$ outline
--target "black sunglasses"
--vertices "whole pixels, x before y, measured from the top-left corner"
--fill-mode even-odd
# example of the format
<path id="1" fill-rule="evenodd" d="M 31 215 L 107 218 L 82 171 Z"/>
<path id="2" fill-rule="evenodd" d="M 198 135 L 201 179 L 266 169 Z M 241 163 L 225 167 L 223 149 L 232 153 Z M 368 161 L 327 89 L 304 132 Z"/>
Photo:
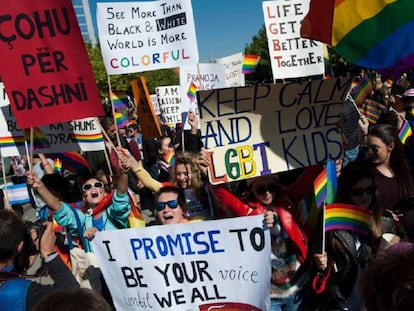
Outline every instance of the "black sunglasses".
<path id="1" fill-rule="evenodd" d="M 89 190 L 93 187 L 98 188 L 103 188 L 104 185 L 103 182 L 96 182 L 93 184 L 85 184 L 82 186 L 82 190 L 84 191 L 88 191 Z"/>
<path id="2" fill-rule="evenodd" d="M 260 185 L 255 188 L 254 189 L 253 191 L 258 194 L 261 195 L 265 194 L 267 191 L 272 192 L 276 192 L 278 188 L 277 185 L 278 184 L 272 183 L 265 185 Z"/>
<path id="3" fill-rule="evenodd" d="M 173 209 L 177 208 L 178 204 L 178 201 L 176 200 L 169 200 L 171 201 L 163 202 L 156 202 L 156 204 L 155 206 L 157 211 L 159 212 L 163 210 L 167 204 L 169 208 Z"/>
<path id="4" fill-rule="evenodd" d="M 370 195 L 374 194 L 375 190 L 375 187 L 371 186 L 364 188 L 357 188 L 351 189 L 351 195 L 356 197 L 360 197 L 363 196 L 364 193 L 368 195 Z"/>

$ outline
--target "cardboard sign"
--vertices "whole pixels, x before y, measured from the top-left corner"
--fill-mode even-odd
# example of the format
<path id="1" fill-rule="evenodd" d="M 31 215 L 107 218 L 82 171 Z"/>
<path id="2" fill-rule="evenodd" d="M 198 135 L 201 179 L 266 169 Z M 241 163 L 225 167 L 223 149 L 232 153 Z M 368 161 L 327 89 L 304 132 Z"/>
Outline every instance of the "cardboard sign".
<path id="1" fill-rule="evenodd" d="M 278 0 L 276 1 L 263 1 L 262 3 L 270 57 L 271 61 L 273 78 L 276 79 L 293 78 L 324 74 L 324 69 L 323 48 L 321 43 L 317 41 L 301 38 L 300 33 L 301 22 L 309 10 L 309 6 L 310 0 Z"/>
<path id="2" fill-rule="evenodd" d="M 0 61 L 1 75 L 8 94 L 13 112 L 19 127 L 23 129 L 31 127 L 74 120 L 89 117 L 100 116 L 104 114 L 96 83 L 71 1 L 67 0 L 52 0 L 38 1 L 24 0 L 11 3 L 5 0 L 0 0 L 0 4 L 2 8 L 0 34 Z"/>
<path id="3" fill-rule="evenodd" d="M 199 57 L 192 9 L 191 0 L 176 0 L 174 1 L 154 1 L 97 3 L 97 19 L 100 45 L 103 59 L 106 70 L 109 75 L 131 73 L 175 67 L 186 64 L 196 64 Z"/>
<path id="4" fill-rule="evenodd" d="M 343 152 L 342 141 L 337 124 L 342 110 L 342 106 L 351 85 L 352 78 L 334 78 L 326 80 L 318 80 L 301 83 L 294 83 L 263 85 L 258 85 L 250 87 L 222 89 L 197 92 L 198 108 L 200 114 L 202 138 L 205 148 L 209 149 L 210 161 L 209 177 L 212 184 L 216 184 L 254 177 L 304 167 L 337 159 L 341 157 Z"/>
<path id="5" fill-rule="evenodd" d="M 110 290 L 113 301 L 117 310 L 170 310 L 179 311 L 220 310 L 268 310 L 271 271 L 270 238 L 269 230 L 263 227 L 263 215 L 189 223 L 186 224 L 163 225 L 134 229 L 103 231 L 98 232 L 92 244 L 102 272 Z"/>
<path id="6" fill-rule="evenodd" d="M 144 77 L 140 77 L 139 79 L 133 80 L 131 81 L 131 85 L 134 97 L 134 101 L 136 105 L 139 121 L 141 125 L 141 131 L 144 139 L 155 138 L 161 136 L 160 126 L 157 120 L 155 113 L 147 87 L 146 82 Z"/>

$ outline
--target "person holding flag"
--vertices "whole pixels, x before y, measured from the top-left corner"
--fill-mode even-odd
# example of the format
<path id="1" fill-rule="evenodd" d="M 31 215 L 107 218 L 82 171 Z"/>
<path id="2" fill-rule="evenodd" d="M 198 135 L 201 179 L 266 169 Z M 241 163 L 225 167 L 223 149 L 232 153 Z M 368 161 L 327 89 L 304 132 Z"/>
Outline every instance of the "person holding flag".
<path id="1" fill-rule="evenodd" d="M 308 307 L 312 310 L 313 308 L 321 311 L 328 310 L 361 310 L 362 304 L 362 293 L 360 279 L 377 249 L 381 235 L 386 232 L 395 233 L 395 226 L 391 218 L 384 219 L 381 210 L 373 209 L 377 201 L 374 179 L 369 169 L 354 162 L 344 168 L 338 179 L 338 185 L 335 203 L 325 205 L 324 230 L 326 244 L 323 248 L 323 253 L 314 254 L 315 263 L 319 272 L 314 278 L 311 283 L 314 293 L 307 300 Z"/>

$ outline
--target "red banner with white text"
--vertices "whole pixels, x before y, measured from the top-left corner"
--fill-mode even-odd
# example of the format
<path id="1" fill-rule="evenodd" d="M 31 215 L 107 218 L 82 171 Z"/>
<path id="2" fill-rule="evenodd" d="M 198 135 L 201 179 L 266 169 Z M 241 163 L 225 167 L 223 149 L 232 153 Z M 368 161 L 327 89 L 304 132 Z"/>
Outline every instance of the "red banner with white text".
<path id="1" fill-rule="evenodd" d="M 0 20 L 0 75 L 4 83 L 17 124 L 21 129 L 33 126 L 39 126 L 95 116 L 100 116 L 104 113 L 90 63 L 73 8 L 70 0 L 44 0 L 40 1 L 26 0 L 14 1 L 12 6 L 8 0 L 0 0 L 1 11 Z"/>

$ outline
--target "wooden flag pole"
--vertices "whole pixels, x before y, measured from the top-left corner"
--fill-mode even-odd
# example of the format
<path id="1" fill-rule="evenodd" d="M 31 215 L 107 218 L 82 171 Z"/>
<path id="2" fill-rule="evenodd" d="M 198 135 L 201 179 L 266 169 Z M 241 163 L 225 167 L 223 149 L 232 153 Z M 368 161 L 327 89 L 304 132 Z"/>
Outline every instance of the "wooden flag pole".
<path id="1" fill-rule="evenodd" d="M 1 155 L 2 173 L 4 184 L 4 201 L 6 210 L 11 210 L 11 208 L 8 197 L 7 180 L 5 169 L 4 157 L 2 156 Z"/>

